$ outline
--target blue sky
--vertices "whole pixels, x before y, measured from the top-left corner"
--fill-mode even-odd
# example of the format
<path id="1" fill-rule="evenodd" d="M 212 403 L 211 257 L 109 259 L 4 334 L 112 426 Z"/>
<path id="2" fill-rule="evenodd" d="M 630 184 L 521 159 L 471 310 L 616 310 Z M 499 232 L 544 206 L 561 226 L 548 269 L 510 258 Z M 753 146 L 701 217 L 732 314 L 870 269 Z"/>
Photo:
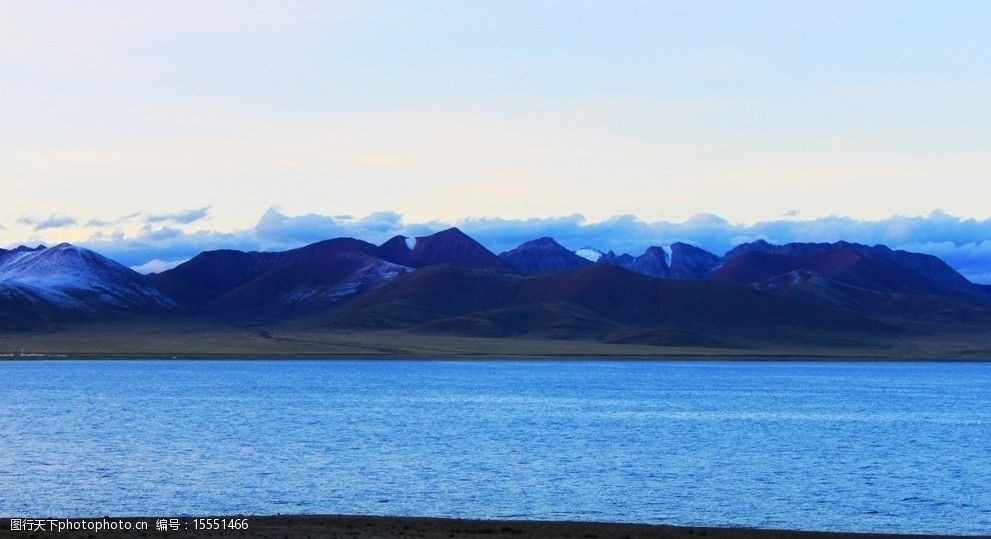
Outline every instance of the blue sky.
<path id="1" fill-rule="evenodd" d="M 232 2 L 3 2 L 0 6 L 0 198 L 0 245 L 66 241 L 105 246 L 120 253 L 153 240 L 163 261 L 188 252 L 195 238 L 222 238 L 269 246 L 255 231 L 273 209 L 316 238 L 334 216 L 400 215 L 400 228 L 495 222 L 519 224 L 505 237 L 522 237 L 528 223 L 557 223 L 582 215 L 580 231 L 618 222 L 685 223 L 698 213 L 718 215 L 730 224 L 721 237 L 707 240 L 716 251 L 742 230 L 753 237 L 759 223 L 807 221 L 816 231 L 792 235 L 820 240 L 890 241 L 968 257 L 972 277 L 990 272 L 973 261 L 990 237 L 976 233 L 991 216 L 991 4 L 984 2 Z M 818 230 L 822 222 L 890 223 L 906 217 L 922 223 L 910 237 L 835 237 L 855 230 Z M 638 248 L 669 236 L 634 227 L 618 242 Z M 974 224 L 963 238 L 944 228 L 946 218 Z"/>

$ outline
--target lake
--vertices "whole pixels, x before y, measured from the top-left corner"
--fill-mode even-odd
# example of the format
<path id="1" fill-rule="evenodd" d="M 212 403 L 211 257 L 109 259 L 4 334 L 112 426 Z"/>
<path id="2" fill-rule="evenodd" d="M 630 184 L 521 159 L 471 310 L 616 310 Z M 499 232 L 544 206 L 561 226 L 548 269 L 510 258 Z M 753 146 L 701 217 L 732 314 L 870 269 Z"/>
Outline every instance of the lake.
<path id="1" fill-rule="evenodd" d="M 831 530 L 991 534 L 991 363 L 515 361 L 112 361 L 0 361 L 0 506 L 7 517 L 317 513 L 586 520 Z"/>

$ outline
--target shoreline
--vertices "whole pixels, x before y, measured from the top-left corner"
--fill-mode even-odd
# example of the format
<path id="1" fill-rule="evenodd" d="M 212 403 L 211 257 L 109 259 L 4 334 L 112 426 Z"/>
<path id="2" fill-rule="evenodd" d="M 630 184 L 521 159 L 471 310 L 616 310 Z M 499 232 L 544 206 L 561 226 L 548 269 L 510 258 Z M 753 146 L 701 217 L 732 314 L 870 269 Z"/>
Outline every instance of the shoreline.
<path id="1" fill-rule="evenodd" d="M 699 537 L 718 539 L 835 539 L 845 537 L 865 539 L 927 539 L 982 536 L 790 530 L 730 527 L 565 521 L 497 520 L 420 517 L 341 515 L 304 515 L 250 516 L 239 515 L 223 517 L 206 517 L 210 519 L 246 519 L 247 529 L 207 530 L 195 528 L 194 517 L 181 517 L 178 531 L 156 531 L 156 520 L 177 517 L 118 517 L 70 518 L 68 522 L 97 521 L 146 522 L 149 529 L 124 531 L 110 530 L 50 531 L 11 531 L 11 518 L 0 518 L 0 536 L 21 537 L 149 537 L 180 538 L 209 536 L 216 537 L 272 538 L 279 537 L 337 537 L 353 539 L 466 539 L 470 538 L 501 539 L 695 539 Z"/>

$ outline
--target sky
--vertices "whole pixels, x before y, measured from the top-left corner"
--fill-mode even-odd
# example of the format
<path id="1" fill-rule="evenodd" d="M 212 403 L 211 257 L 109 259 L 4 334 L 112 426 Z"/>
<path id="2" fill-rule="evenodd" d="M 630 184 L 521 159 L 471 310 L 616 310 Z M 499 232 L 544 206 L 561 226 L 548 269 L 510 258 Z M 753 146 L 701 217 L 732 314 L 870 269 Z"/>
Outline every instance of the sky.
<path id="1" fill-rule="evenodd" d="M 391 233 L 427 233 L 453 224 L 480 235 L 496 252 L 529 235 L 559 234 L 567 246 L 630 250 L 687 239 L 719 253 L 738 240 L 807 241 L 850 240 L 916 249 L 942 256 L 973 280 L 991 280 L 991 2 L 921 2 L 705 2 L 448 2 L 20 1 L 0 0 L 0 246 L 66 241 L 91 246 L 136 268 L 161 269 L 207 248 L 286 248 L 334 234 L 350 234 L 376 241 Z"/>

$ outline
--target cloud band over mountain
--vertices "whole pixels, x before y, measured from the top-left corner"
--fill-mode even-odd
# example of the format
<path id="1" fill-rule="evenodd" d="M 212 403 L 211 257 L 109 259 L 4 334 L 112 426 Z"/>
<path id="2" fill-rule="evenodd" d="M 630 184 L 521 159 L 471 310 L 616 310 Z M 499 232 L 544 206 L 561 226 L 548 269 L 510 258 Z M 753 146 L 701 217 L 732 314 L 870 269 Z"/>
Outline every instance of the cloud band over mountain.
<path id="1" fill-rule="evenodd" d="M 222 248 L 246 250 L 275 250 L 291 248 L 333 237 L 348 236 L 379 243 L 395 235 L 422 236 L 455 224 L 495 252 L 507 250 L 536 237 L 551 236 L 572 250 L 589 245 L 600 249 L 637 254 L 652 245 L 667 245 L 680 240 L 720 254 L 741 243 L 761 239 L 772 243 L 848 241 L 867 244 L 884 244 L 896 249 L 903 249 L 937 255 L 975 282 L 991 283 L 991 219 L 967 219 L 936 211 L 926 216 L 896 216 L 878 220 L 861 220 L 839 216 L 803 220 L 793 216 L 749 224 L 733 223 L 714 215 L 700 214 L 681 222 L 643 220 L 631 215 L 616 216 L 603 221 L 591 222 L 579 214 L 560 217 L 520 219 L 472 218 L 454 222 L 408 222 L 398 213 L 390 211 L 376 212 L 363 217 L 318 214 L 288 215 L 275 206 L 264 213 L 253 227 L 238 231 L 187 230 L 175 227 L 196 222 L 206 216 L 208 208 L 179 212 L 161 219 L 150 219 L 137 234 L 127 235 L 120 231 L 99 231 L 82 244 L 128 265 L 150 271 L 166 269 L 203 251 Z M 31 221 L 35 228 L 42 222 Z"/>

